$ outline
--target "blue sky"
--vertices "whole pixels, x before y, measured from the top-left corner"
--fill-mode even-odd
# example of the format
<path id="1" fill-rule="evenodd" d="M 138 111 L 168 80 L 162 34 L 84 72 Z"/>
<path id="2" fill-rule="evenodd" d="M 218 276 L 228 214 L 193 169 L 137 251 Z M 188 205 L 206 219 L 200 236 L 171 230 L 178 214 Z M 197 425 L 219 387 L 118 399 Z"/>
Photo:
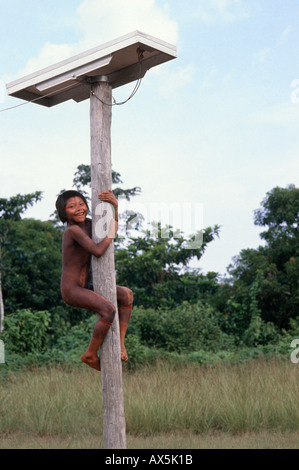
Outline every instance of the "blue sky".
<path id="1" fill-rule="evenodd" d="M 140 185 L 143 194 L 131 204 L 139 208 L 162 204 L 184 204 L 202 208 L 202 222 L 204 227 L 217 224 L 221 226 L 220 237 L 209 245 L 198 265 L 204 272 L 215 271 L 224 274 L 233 257 L 244 248 L 256 248 L 261 242 L 258 234 L 263 230 L 253 224 L 253 213 L 270 190 L 276 186 L 298 185 L 299 165 L 299 4 L 297 0 L 130 0 L 72 0 L 14 1 L 0 0 L 0 80 L 7 82 L 138 29 L 177 46 L 178 58 L 147 73 L 137 94 L 126 105 L 113 108 L 112 140 L 112 167 L 121 173 L 124 188 Z M 70 188 L 77 165 L 90 162 L 89 131 L 89 102 L 68 102 L 49 109 L 33 103 L 0 113 L 0 198 L 39 190 L 43 191 L 43 201 L 27 211 L 26 216 L 46 220 L 53 211 L 56 196 L 62 188 Z M 119 102 L 129 96 L 134 83 L 113 91 Z M 19 99 L 1 96 L 0 110 L 21 103 Z"/>

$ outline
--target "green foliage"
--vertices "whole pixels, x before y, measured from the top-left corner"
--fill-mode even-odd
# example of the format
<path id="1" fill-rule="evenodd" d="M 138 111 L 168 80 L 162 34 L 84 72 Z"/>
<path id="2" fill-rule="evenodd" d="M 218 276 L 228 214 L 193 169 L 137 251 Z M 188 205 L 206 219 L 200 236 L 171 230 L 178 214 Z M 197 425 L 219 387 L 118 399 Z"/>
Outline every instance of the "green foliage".
<path id="1" fill-rule="evenodd" d="M 88 198 L 88 195 L 84 188 L 90 186 L 91 180 L 91 170 L 90 165 L 81 164 L 77 168 L 73 181 L 73 186 L 79 191 L 85 194 Z M 140 192 L 140 188 L 136 187 L 129 189 L 124 190 L 119 187 L 113 190 L 116 197 L 123 197 L 130 201 L 130 197 L 138 195 Z M 122 181 L 119 173 L 113 170 L 112 171 L 112 184 L 120 184 L 124 181 Z"/>
<path id="2" fill-rule="evenodd" d="M 298 229 L 299 217 L 299 189 L 291 185 L 286 188 L 275 188 L 268 193 L 262 203 L 262 207 L 255 211 L 255 224 L 268 228 L 261 235 L 267 244 L 256 249 L 242 250 L 240 254 L 234 258 L 234 264 L 229 267 L 230 281 L 230 295 L 226 305 L 222 305 L 222 310 L 228 319 L 232 319 L 232 324 L 238 323 L 235 330 L 239 338 L 253 320 L 252 301 L 250 291 L 253 285 L 257 286 L 256 296 L 256 307 L 259 315 L 254 317 L 256 322 L 258 317 L 266 324 L 269 331 L 269 321 L 280 329 L 287 328 L 291 319 L 297 317 L 299 309 L 299 233 Z"/>
<path id="3" fill-rule="evenodd" d="M 123 366 L 128 369 L 133 369 L 150 364 L 154 365 L 161 360 L 174 365 L 193 362 L 204 364 L 210 364 L 240 362 L 259 357 L 275 357 L 284 358 L 289 357 L 291 350 L 290 345 L 293 338 L 298 337 L 299 321 L 292 321 L 292 330 L 279 334 L 273 331 L 273 324 L 265 325 L 257 316 L 243 336 L 243 342 L 236 347 L 234 337 L 226 334 L 220 329 L 218 322 L 218 313 L 209 306 L 199 302 L 193 305 L 186 302 L 180 308 L 156 310 L 152 309 L 134 308 L 125 343 L 130 361 Z M 56 342 L 50 341 L 50 312 L 32 312 L 28 310 L 22 310 L 6 317 L 6 327 L 1 337 L 5 342 L 7 363 L 11 369 L 24 365 L 29 366 L 46 365 L 58 363 L 68 366 L 81 366 L 80 356 L 88 346 L 97 317 L 93 315 L 83 320 L 78 324 L 65 330 L 65 334 L 57 335 Z M 273 337 L 271 342 L 263 344 L 259 344 L 266 334 Z M 245 339 L 248 335 L 247 346 Z"/>
<path id="4" fill-rule="evenodd" d="M 118 248 L 115 255 L 117 271 L 117 284 L 130 286 L 134 293 L 134 304 L 140 306 L 158 308 L 162 306 L 173 307 L 180 304 L 184 301 L 196 301 L 208 291 L 216 290 L 216 275 L 210 274 L 206 277 L 199 274 L 195 269 L 192 273 L 188 271 L 188 264 L 192 258 L 200 259 L 209 243 L 219 234 L 219 227 L 207 228 L 203 234 L 203 240 L 200 246 L 190 248 L 189 244 L 192 237 L 177 236 L 170 226 L 168 229 L 168 237 L 164 239 L 161 235 L 162 228 L 160 224 L 153 224 L 157 231 L 157 237 L 153 236 L 151 232 L 147 230 L 142 231 L 143 235 L 136 238 L 129 237 L 124 248 Z"/>
<path id="5" fill-rule="evenodd" d="M 259 278 L 257 274 L 257 279 L 252 282 L 249 286 L 240 288 L 240 284 L 236 281 L 231 291 L 230 297 L 226 300 L 224 315 L 219 317 L 219 323 L 223 331 L 233 336 L 236 344 L 254 347 L 259 345 L 263 345 L 277 341 L 278 337 L 278 327 L 271 322 L 267 322 L 263 320 L 261 310 L 259 304 L 259 296 L 261 291 L 261 287 L 259 283 Z"/>
<path id="6" fill-rule="evenodd" d="M 277 239 L 281 239 L 281 237 L 285 235 L 289 238 L 298 238 L 298 233 L 299 197 L 299 188 L 297 188 L 293 185 L 290 185 L 285 188 L 275 187 L 268 193 L 262 203 L 262 208 L 255 210 L 255 224 L 263 227 L 267 226 L 268 228 L 267 232 L 262 233 L 260 236 L 271 244 Z"/>
<path id="7" fill-rule="evenodd" d="M 13 314 L 6 315 L 4 324 L 5 328 L 0 338 L 5 342 L 5 347 L 8 352 L 21 354 L 26 353 L 34 353 L 43 352 L 47 346 L 48 339 L 47 332 L 50 320 L 50 313 L 47 311 L 41 311 L 33 312 L 27 308 L 22 310 L 18 310 Z"/>
<path id="8" fill-rule="evenodd" d="M 88 345 L 90 341 L 93 330 L 94 325 L 96 321 L 96 315 L 93 315 L 88 318 L 83 320 L 76 325 L 72 326 L 66 334 L 59 337 L 55 345 L 56 349 L 67 352 L 74 350 L 80 355 L 86 350 Z M 81 351 L 81 354 L 78 352 Z"/>
<path id="9" fill-rule="evenodd" d="M 126 339 L 125 343 L 129 358 L 129 362 L 125 364 L 128 369 L 133 369 L 141 366 L 147 364 L 154 364 L 161 355 L 161 351 L 157 351 L 156 349 L 150 348 L 141 343 L 140 339 L 137 335 L 133 334 L 129 334 Z"/>
<path id="10" fill-rule="evenodd" d="M 0 198 L 0 214 L 1 220 L 10 221 L 16 221 L 21 220 L 21 215 L 28 207 L 41 200 L 42 192 L 38 191 L 37 192 L 23 195 L 19 194 L 8 199 Z"/>
<path id="11" fill-rule="evenodd" d="M 61 246 L 62 236 L 60 232 L 54 227 L 52 222 L 42 222 L 38 220 L 30 219 L 24 219 L 13 223 L 11 231 L 8 233 L 3 254 L 3 261 L 5 264 L 5 275 L 2 280 L 5 303 L 7 313 L 12 312 L 18 308 L 25 308 L 29 307 L 34 310 L 47 310 L 62 303 L 60 292 L 61 258 Z"/>
<path id="12" fill-rule="evenodd" d="M 193 305 L 183 301 L 182 305 L 173 309 L 149 309 L 135 308 L 131 320 L 128 331 L 128 335 L 133 334 L 139 337 L 141 343 L 149 347 L 153 347 L 167 351 L 180 353 L 198 350 L 205 350 L 216 351 L 220 349 L 226 349 L 233 346 L 234 342 L 232 338 L 222 332 L 218 324 L 217 317 L 213 308 L 199 301 Z"/>
<path id="13" fill-rule="evenodd" d="M 138 237 L 129 236 L 124 240 L 115 240 L 115 256 L 118 284 L 130 287 L 134 293 L 134 309 L 126 340 L 130 362 L 126 367 L 136 367 L 145 363 L 153 363 L 160 357 L 175 361 L 188 360 L 205 363 L 236 358 L 256 357 L 262 354 L 286 354 L 293 335 L 298 337 L 299 285 L 299 236 L 298 227 L 299 205 L 299 189 L 291 185 L 286 188 L 275 188 L 268 192 L 259 209 L 255 211 L 254 223 L 264 228 L 261 234 L 264 244 L 256 249 L 244 249 L 234 259 L 228 270 L 229 277 L 220 282 L 218 273 L 202 274 L 199 269 L 189 269 L 190 260 L 201 258 L 208 246 L 219 234 L 220 226 L 208 227 L 201 233 L 185 236 L 171 227 L 163 227 L 158 223 L 153 223 L 150 230 L 141 230 L 141 217 L 137 221 Z M 0 272 L 6 312 L 5 329 L 2 335 L 9 355 L 17 355 L 29 363 L 35 358 L 40 363 L 67 361 L 80 363 L 79 357 L 89 343 L 96 317 L 89 312 L 65 305 L 61 298 L 60 290 L 62 229 L 53 221 L 44 222 L 30 219 L 21 219 L 21 214 L 31 205 L 41 199 L 41 192 L 24 195 L 18 195 L 10 199 L 0 199 Z M 83 193 L 90 180 L 90 166 L 80 164 L 73 181 L 75 187 Z M 139 193 L 138 187 L 127 190 L 116 188 L 116 196 L 128 198 Z M 122 183 L 119 173 L 113 172 L 113 185 Z M 203 241 L 197 245 L 191 243 L 195 238 Z"/>
<path id="14" fill-rule="evenodd" d="M 80 355 L 86 350 L 91 338 L 94 326 L 97 320 L 97 315 L 91 315 L 90 317 L 83 320 L 78 324 L 73 326 L 64 334 L 60 336 L 52 347 L 51 352 L 51 359 L 60 361 L 63 360 L 69 361 L 70 360 L 76 363 L 80 362 Z M 155 352 L 141 343 L 140 339 L 137 335 L 131 334 L 126 337 L 126 346 L 130 359 L 128 366 L 128 368 L 136 367 L 144 363 L 150 363 L 154 361 L 156 357 Z"/>
<path id="15" fill-rule="evenodd" d="M 30 206 L 41 199 L 42 192 L 38 191 L 34 193 L 22 195 L 19 194 L 8 199 L 2 198 L 0 200 L 0 332 L 2 329 L 2 323 L 4 316 L 4 307 L 2 287 L 2 279 L 6 274 L 8 269 L 6 260 L 4 259 L 5 255 L 8 236 L 14 232 L 13 227 L 16 221 L 21 221 L 21 214 Z"/>

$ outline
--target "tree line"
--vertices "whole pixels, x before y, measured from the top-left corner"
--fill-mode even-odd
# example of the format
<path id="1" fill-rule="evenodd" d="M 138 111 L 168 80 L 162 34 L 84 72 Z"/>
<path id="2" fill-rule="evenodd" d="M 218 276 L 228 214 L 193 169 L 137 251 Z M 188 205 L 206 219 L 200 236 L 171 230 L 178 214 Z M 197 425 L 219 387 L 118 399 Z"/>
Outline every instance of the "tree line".
<path id="1" fill-rule="evenodd" d="M 167 227 L 168 237 L 159 236 L 164 228 L 157 222 L 154 230 L 142 227 L 142 215 L 129 212 L 122 215 L 125 225 L 132 219 L 140 234 L 115 240 L 115 258 L 117 283 L 131 288 L 134 292 L 134 307 L 130 329 L 132 347 L 137 344 L 177 352 L 203 349 L 212 350 L 218 347 L 229 348 L 245 345 L 251 347 L 275 343 L 282 332 L 292 329 L 296 332 L 299 301 L 299 237 L 298 228 L 299 206 L 299 189 L 292 184 L 285 188 L 275 187 L 267 193 L 259 208 L 255 210 L 253 223 L 263 230 L 260 234 L 263 244 L 254 249 L 245 249 L 233 258 L 224 279 L 216 272 L 203 273 L 198 269 L 190 269 L 189 264 L 193 258 L 200 259 L 207 248 L 213 249 L 213 240 L 222 234 L 219 226 L 207 227 L 203 230 L 201 247 L 189 249 L 188 244 L 196 234 L 178 236 L 173 227 Z M 39 192 L 25 195 L 18 195 L 9 199 L 0 199 L 0 295 L 1 315 L 5 328 L 1 336 L 15 346 L 25 341 L 22 349 L 54 347 L 72 332 L 73 340 L 83 334 L 84 328 L 83 323 L 89 324 L 92 313 L 68 306 L 62 301 L 60 292 L 61 256 L 61 243 L 64 229 L 54 213 L 49 221 L 21 218 L 27 208 L 40 200 L 43 195 Z M 90 166 L 79 165 L 73 181 L 74 187 L 85 194 L 90 181 Z M 131 198 L 140 193 L 140 188 L 122 189 L 117 186 L 122 182 L 119 174 L 113 171 L 114 192 L 119 197 Z M 44 339 L 38 342 L 38 330 Z M 39 326 L 34 329 L 34 322 L 39 322 Z M 36 334 L 36 341 L 29 336 Z M 30 328 L 28 317 L 33 322 Z"/>

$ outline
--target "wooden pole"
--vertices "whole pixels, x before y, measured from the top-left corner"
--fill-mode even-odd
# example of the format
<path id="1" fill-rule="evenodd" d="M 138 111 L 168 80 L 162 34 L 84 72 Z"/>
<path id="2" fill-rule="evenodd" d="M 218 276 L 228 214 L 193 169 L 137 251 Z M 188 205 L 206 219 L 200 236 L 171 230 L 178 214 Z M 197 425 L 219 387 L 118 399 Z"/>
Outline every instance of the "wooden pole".
<path id="1" fill-rule="evenodd" d="M 99 82 L 93 85 L 90 100 L 91 162 L 92 213 L 93 239 L 97 244 L 101 239 L 101 235 L 105 229 L 109 227 L 112 214 L 107 213 L 107 204 L 100 202 L 97 195 L 103 191 L 107 191 L 112 188 L 111 145 L 111 135 L 112 107 L 108 105 L 112 103 L 112 89 L 108 82 Z M 103 445 L 105 449 L 126 449 L 126 437 L 122 382 L 122 373 L 118 314 L 116 313 L 114 321 L 100 349 L 103 411 Z M 113 242 L 102 257 L 92 259 L 93 282 L 95 291 L 103 295 L 117 307 L 114 255 Z"/>

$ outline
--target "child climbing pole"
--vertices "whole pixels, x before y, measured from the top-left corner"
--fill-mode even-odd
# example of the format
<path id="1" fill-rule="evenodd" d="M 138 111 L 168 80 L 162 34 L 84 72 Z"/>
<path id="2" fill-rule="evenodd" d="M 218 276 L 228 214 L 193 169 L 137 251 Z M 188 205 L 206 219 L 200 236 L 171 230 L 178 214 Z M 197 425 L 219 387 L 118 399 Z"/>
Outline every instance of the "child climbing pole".
<path id="1" fill-rule="evenodd" d="M 91 254 L 98 258 L 102 256 L 109 247 L 117 232 L 118 226 L 118 203 L 112 191 L 103 192 L 98 196 L 100 200 L 111 204 L 114 209 L 115 218 L 111 220 L 109 232 L 105 238 L 97 244 L 92 241 L 92 221 L 87 217 L 89 210 L 85 197 L 79 192 L 71 190 L 59 195 L 56 202 L 56 208 L 60 219 L 63 223 L 67 223 L 62 242 L 62 263 L 61 292 L 63 300 L 68 304 L 77 307 L 86 309 L 97 313 L 98 319 L 95 325 L 90 343 L 85 353 L 81 355 L 81 360 L 91 367 L 99 371 L 101 370 L 98 354 L 99 349 L 114 319 L 116 310 L 113 304 L 103 296 L 93 291 L 92 281 L 90 277 Z M 129 288 L 117 286 L 116 291 L 118 308 L 121 352 L 121 360 L 128 362 L 128 355 L 124 343 L 133 305 L 133 293 Z"/>

